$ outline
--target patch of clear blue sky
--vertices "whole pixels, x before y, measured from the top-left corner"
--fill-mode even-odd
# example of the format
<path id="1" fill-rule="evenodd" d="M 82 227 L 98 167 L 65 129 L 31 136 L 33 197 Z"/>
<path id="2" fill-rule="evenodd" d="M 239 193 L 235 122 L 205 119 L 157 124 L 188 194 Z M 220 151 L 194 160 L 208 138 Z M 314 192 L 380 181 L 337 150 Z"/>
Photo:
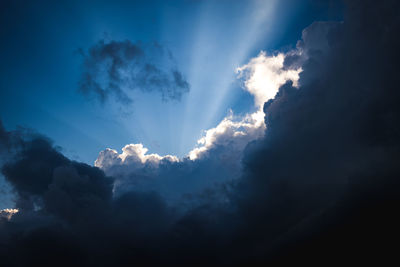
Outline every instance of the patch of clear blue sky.
<path id="1" fill-rule="evenodd" d="M 270 51 L 292 48 L 301 36 L 301 30 L 316 20 L 341 20 L 341 5 L 334 1 L 289 0 L 277 1 L 224 0 L 206 1 L 197 0 L 163 1 L 17 1 L 5 3 L 0 12 L 1 53 L 0 70 L 0 117 L 7 129 L 13 129 L 18 125 L 31 128 L 51 138 L 71 158 L 92 164 L 100 151 L 108 147 L 119 150 L 125 145 L 131 143 L 143 143 L 151 153 L 184 155 L 193 147 L 203 131 L 215 126 L 227 113 L 231 107 L 236 114 L 251 111 L 252 98 L 240 88 L 240 84 L 235 78 L 235 68 L 243 64 L 263 50 Z M 77 93 L 77 85 L 81 71 L 81 57 L 75 52 L 79 48 L 86 49 L 104 37 L 114 40 L 126 40 L 147 42 L 156 41 L 171 50 L 181 71 L 191 85 L 191 91 L 182 98 L 181 102 L 162 102 L 158 94 L 135 93 L 131 114 L 125 116 L 119 112 L 118 104 L 113 102 L 102 105 L 87 100 Z"/>

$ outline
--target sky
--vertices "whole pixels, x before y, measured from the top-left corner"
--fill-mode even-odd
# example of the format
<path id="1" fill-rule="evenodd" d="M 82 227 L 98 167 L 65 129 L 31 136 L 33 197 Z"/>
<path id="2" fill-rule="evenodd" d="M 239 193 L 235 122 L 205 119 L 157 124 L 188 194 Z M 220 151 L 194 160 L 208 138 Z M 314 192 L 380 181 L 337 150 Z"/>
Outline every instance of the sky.
<path id="1" fill-rule="evenodd" d="M 324 265 L 349 263 L 360 265 L 375 263 L 384 266 L 398 262 L 400 186 L 400 95 L 399 90 L 400 2 L 395 0 L 360 0 L 330 1 L 313 0 L 219 1 L 186 0 L 182 1 L 2 1 L 0 5 L 0 256 L 2 266 L 209 266 Z"/>
<path id="2" fill-rule="evenodd" d="M 7 1 L 3 2 L 1 57 L 1 118 L 5 126 L 11 130 L 19 126 L 35 129 L 51 138 L 70 157 L 93 165 L 99 151 L 109 147 L 119 150 L 127 143 L 141 143 L 153 153 L 186 156 L 206 130 L 216 126 L 231 110 L 238 114 L 248 112 L 252 107 L 252 98 L 243 88 L 235 70 L 263 50 L 272 51 L 294 47 L 301 34 L 301 30 L 316 20 L 341 20 L 341 4 L 333 1 L 224 1 L 67 1 L 62 4 L 43 1 L 27 3 L 23 1 Z M 190 90 L 182 95 L 180 100 L 165 101 L 155 93 L 135 93 L 132 103 L 123 107 L 113 100 L 103 103 L 78 93 L 84 58 L 78 51 L 86 52 L 101 40 L 129 41 L 133 43 L 141 42 L 145 44 L 157 43 L 172 54 L 174 63 L 188 83 Z"/>

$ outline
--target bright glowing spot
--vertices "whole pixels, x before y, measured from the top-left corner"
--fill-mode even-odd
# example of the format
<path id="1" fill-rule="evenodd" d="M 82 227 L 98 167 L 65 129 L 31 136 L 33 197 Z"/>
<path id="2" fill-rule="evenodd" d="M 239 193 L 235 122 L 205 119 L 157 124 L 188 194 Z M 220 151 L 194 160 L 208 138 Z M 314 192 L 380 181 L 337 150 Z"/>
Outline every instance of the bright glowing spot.
<path id="1" fill-rule="evenodd" d="M 7 218 L 5 219 L 10 220 L 12 217 L 14 215 L 20 211 L 17 209 L 3 209 L 1 210 L 0 211 L 0 218 Z"/>
<path id="2" fill-rule="evenodd" d="M 283 66 L 285 55 L 280 53 L 275 56 L 267 56 L 266 52 L 262 51 L 256 58 L 251 59 L 249 63 L 237 69 L 240 78 L 244 76 L 246 78 L 245 85 L 245 89 L 254 96 L 255 106 L 262 110 L 264 103 L 270 99 L 273 99 L 278 91 L 280 86 L 289 80 L 293 81 L 293 85 L 297 87 L 297 82 L 299 78 L 299 73 L 301 72 L 301 68 L 294 70 L 284 70 Z"/>

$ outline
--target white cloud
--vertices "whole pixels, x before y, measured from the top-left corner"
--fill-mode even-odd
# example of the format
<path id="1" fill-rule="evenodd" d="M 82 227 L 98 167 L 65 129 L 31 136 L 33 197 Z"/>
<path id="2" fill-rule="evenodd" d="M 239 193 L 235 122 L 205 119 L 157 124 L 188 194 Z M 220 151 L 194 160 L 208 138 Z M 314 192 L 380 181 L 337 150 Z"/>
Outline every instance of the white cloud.
<path id="1" fill-rule="evenodd" d="M 248 114 L 243 117 L 235 117 L 232 112 L 226 117 L 214 128 L 205 131 L 205 135 L 197 141 L 198 146 L 188 153 L 191 160 L 195 160 L 204 156 L 206 152 L 217 145 L 224 146 L 230 146 L 230 149 L 234 151 L 242 151 L 247 144 L 249 142 L 263 136 L 265 128 L 264 119 L 264 114 L 261 110 L 252 114 Z"/>
<path id="2" fill-rule="evenodd" d="M 163 160 L 173 162 L 179 161 L 178 157 L 170 155 L 162 156 L 155 154 L 147 154 L 148 150 L 141 144 L 129 144 L 122 148 L 122 152 L 120 155 L 116 150 L 108 148 L 105 150 L 100 152 L 98 157 L 95 162 L 95 166 L 99 167 L 103 169 L 107 169 L 113 166 L 118 165 L 130 165 L 134 168 L 135 164 L 138 168 L 144 164 L 148 164 L 157 165 Z"/>
<path id="3" fill-rule="evenodd" d="M 251 59 L 249 63 L 237 69 L 240 77 L 245 78 L 245 89 L 254 96 L 255 106 L 261 111 L 264 103 L 270 99 L 273 99 L 281 86 L 289 80 L 293 81 L 294 86 L 297 86 L 297 82 L 299 78 L 300 68 L 296 70 L 284 70 L 283 65 L 286 54 L 280 53 L 276 55 L 268 56 L 263 50 L 257 57 Z"/>
<path id="4" fill-rule="evenodd" d="M 237 152 L 241 152 L 250 141 L 257 139 L 263 136 L 265 129 L 263 106 L 266 101 L 273 99 L 281 86 L 289 80 L 293 81 L 294 86 L 297 86 L 297 82 L 302 68 L 295 70 L 285 70 L 283 66 L 285 54 L 281 53 L 269 56 L 263 51 L 256 57 L 251 59 L 249 63 L 237 69 L 238 77 L 245 79 L 244 85 L 244 89 L 254 96 L 254 103 L 257 111 L 251 114 L 248 114 L 241 118 L 235 118 L 232 113 L 226 117 L 214 128 L 207 130 L 202 138 L 198 140 L 198 146 L 188 153 L 191 160 L 195 160 L 205 155 L 208 150 L 218 145 L 229 145 L 234 147 L 233 151 Z"/>

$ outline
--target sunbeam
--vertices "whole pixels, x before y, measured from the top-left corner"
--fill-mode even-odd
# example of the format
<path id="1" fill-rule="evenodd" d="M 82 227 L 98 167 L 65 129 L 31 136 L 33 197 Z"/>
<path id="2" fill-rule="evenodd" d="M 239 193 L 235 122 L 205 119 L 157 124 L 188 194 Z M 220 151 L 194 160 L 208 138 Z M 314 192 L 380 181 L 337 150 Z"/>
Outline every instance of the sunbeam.
<path id="1" fill-rule="evenodd" d="M 276 1 L 253 1 L 241 12 L 239 17 L 229 21 L 229 28 L 234 30 L 234 34 L 225 40 L 221 38 L 221 34 L 222 28 L 217 27 L 211 28 L 209 24 L 217 20 L 220 14 L 211 9 L 212 7 L 206 5 L 203 9 L 198 28 L 195 31 L 195 36 L 191 55 L 192 55 L 188 77 L 192 87 L 187 99 L 183 124 L 180 151 L 187 150 L 188 144 L 199 138 L 201 134 L 200 130 L 211 128 L 224 116 L 230 107 L 226 97 L 235 82 L 235 69 L 245 61 L 254 45 L 257 43 L 260 31 L 268 34 L 269 22 L 273 21 L 273 16 L 276 5 Z M 193 129 L 194 121 L 197 127 Z"/>

